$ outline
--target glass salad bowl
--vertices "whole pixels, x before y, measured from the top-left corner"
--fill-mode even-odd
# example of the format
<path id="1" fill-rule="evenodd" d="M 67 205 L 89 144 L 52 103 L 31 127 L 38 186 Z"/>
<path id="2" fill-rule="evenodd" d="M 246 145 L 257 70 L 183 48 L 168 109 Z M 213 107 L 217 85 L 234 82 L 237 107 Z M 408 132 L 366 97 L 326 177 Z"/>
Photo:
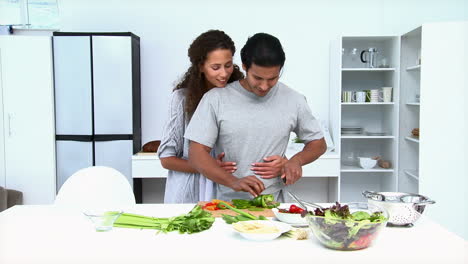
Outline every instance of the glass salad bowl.
<path id="1" fill-rule="evenodd" d="M 357 250 L 369 247 L 378 235 L 381 229 L 385 227 L 389 216 L 387 211 L 380 207 L 366 203 L 350 203 L 343 205 L 337 204 L 322 211 L 318 208 L 313 212 L 309 212 L 306 216 L 307 221 L 312 232 L 319 241 L 326 247 L 338 250 Z"/>

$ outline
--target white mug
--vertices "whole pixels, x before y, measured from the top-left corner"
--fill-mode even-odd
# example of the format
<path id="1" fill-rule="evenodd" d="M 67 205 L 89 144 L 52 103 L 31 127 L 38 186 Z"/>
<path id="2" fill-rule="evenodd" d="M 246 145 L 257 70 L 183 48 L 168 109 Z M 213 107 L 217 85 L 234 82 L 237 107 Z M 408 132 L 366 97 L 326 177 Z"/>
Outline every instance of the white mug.
<path id="1" fill-rule="evenodd" d="M 382 91 L 383 95 L 382 96 L 383 102 L 392 102 L 392 87 L 382 87 Z"/>
<path id="2" fill-rule="evenodd" d="M 370 89 L 369 101 L 372 102 L 379 102 L 379 99 L 381 99 L 379 93 L 380 93 L 378 89 L 372 89 L 371 91 Z"/>
<path id="3" fill-rule="evenodd" d="M 366 92 L 362 91 L 357 91 L 356 93 L 355 91 L 354 101 L 358 103 L 362 103 L 365 102 L 366 98 Z"/>
<path id="4" fill-rule="evenodd" d="M 353 92 L 351 91 L 343 91 L 342 94 L 342 102 L 352 102 Z"/>

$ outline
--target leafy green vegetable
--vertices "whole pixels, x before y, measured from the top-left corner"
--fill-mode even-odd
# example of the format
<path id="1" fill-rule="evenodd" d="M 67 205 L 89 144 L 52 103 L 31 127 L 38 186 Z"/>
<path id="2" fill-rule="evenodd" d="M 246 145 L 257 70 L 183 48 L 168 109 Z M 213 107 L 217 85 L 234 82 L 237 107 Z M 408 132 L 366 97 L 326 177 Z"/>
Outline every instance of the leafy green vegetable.
<path id="1" fill-rule="evenodd" d="M 225 206 L 229 209 L 239 214 L 240 215 L 234 216 L 233 216 L 222 214 L 222 219 L 228 224 L 230 224 L 241 221 L 256 220 L 267 220 L 267 218 L 263 216 L 256 217 L 253 215 L 249 213 L 243 211 L 237 208 L 235 208 L 223 202 L 219 203 Z"/>
<path id="2" fill-rule="evenodd" d="M 280 203 L 275 201 L 274 198 L 275 197 L 271 194 L 268 194 L 264 195 L 260 195 L 256 197 L 252 200 L 252 205 L 259 207 L 268 208 L 270 208 L 269 209 L 278 207 L 280 204 Z"/>
<path id="3" fill-rule="evenodd" d="M 198 204 L 189 213 L 175 217 L 165 218 L 158 218 L 134 214 L 124 213 L 114 222 L 114 227 L 145 229 L 155 229 L 165 233 L 178 230 L 180 234 L 185 233 L 190 234 L 200 232 L 209 229 L 216 219 L 208 212 L 204 211 Z"/>
<path id="4" fill-rule="evenodd" d="M 234 199 L 233 198 L 232 203 L 236 208 L 241 209 L 245 209 L 249 208 L 253 206 L 251 201 L 249 200 L 238 199 Z"/>
<path id="5" fill-rule="evenodd" d="M 383 222 L 387 220 L 387 218 L 381 213 L 383 212 L 376 212 L 371 215 L 370 214 L 369 220 L 372 222 Z"/>
<path id="6" fill-rule="evenodd" d="M 250 208 L 245 208 L 248 209 L 250 211 L 264 211 L 264 208 L 254 207 L 248 207 Z"/>
<path id="7" fill-rule="evenodd" d="M 297 137 L 296 136 L 293 140 L 292 138 L 292 142 L 295 143 L 304 143 L 304 140 L 302 140 Z"/>
<path id="8" fill-rule="evenodd" d="M 356 212 L 355 212 L 351 215 L 353 220 L 358 221 L 370 219 L 370 217 L 369 213 L 362 211 L 358 211 Z"/>

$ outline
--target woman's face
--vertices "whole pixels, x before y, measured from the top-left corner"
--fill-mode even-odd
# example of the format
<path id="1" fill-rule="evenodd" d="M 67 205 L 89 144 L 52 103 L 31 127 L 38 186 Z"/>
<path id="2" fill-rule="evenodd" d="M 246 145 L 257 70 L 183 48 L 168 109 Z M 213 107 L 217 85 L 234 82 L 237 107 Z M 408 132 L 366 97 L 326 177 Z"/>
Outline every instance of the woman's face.
<path id="1" fill-rule="evenodd" d="M 207 86 L 210 89 L 214 87 L 225 87 L 233 71 L 233 67 L 232 54 L 229 49 L 218 49 L 208 53 L 207 57 L 205 61 L 201 67 L 200 71 L 204 73 Z"/>

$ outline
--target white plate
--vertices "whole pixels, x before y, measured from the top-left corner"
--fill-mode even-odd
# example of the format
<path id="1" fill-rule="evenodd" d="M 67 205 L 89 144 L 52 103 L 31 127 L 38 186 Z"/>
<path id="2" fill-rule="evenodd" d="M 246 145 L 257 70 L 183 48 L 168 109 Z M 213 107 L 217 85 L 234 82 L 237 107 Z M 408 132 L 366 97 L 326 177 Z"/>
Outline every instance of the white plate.
<path id="1" fill-rule="evenodd" d="M 302 218 L 300 214 L 283 213 L 279 212 L 278 208 L 273 208 L 272 210 L 278 220 L 285 223 L 296 226 L 307 226 L 308 224 L 306 218 Z"/>
<path id="2" fill-rule="evenodd" d="M 249 240 L 258 241 L 266 241 L 273 240 L 280 236 L 283 233 L 287 232 L 291 230 L 291 226 L 285 223 L 280 222 L 276 221 L 264 220 L 253 220 L 249 221 L 244 221 L 231 224 L 233 225 L 233 230 L 238 233 L 245 238 Z M 279 231 L 280 232 L 270 233 L 247 233 L 241 232 L 235 229 L 234 226 L 240 223 L 259 223 L 267 225 L 275 226 Z"/>

